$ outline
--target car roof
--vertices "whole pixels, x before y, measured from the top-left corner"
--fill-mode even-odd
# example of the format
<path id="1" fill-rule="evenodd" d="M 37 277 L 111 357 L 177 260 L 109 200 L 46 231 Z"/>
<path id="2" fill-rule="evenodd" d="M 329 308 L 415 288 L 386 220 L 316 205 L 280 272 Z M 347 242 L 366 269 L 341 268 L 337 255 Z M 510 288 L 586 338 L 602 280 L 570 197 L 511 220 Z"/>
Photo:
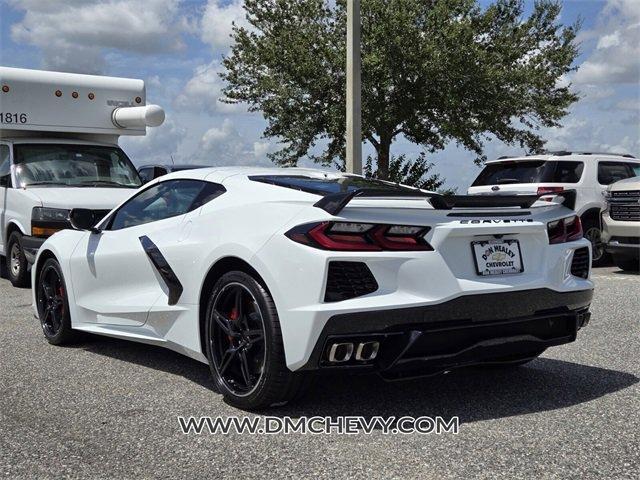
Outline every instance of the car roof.
<path id="1" fill-rule="evenodd" d="M 209 168 L 210 166 L 206 165 L 196 164 L 178 164 L 174 165 L 167 165 L 166 167 L 171 171 L 177 171 L 193 169 Z"/>
<path id="2" fill-rule="evenodd" d="M 241 176 L 245 177 L 257 175 L 266 176 L 288 176 L 295 175 L 322 178 L 340 178 L 348 175 L 341 172 L 326 170 L 308 168 L 290 167 L 262 167 L 240 166 L 230 166 L 226 167 L 211 167 L 192 170 L 187 170 L 169 173 L 161 179 L 205 179 L 209 181 L 220 183 L 231 177 L 237 176 Z"/>
<path id="3" fill-rule="evenodd" d="M 154 164 L 143 164 L 136 168 L 139 170 L 145 168 L 152 168 L 159 167 L 164 168 L 170 171 L 175 171 L 193 169 L 206 168 L 210 168 L 210 166 L 198 164 L 165 164 L 158 163 Z"/>
<path id="4" fill-rule="evenodd" d="M 540 154 L 525 156 L 518 156 L 510 157 L 506 156 L 485 162 L 486 165 L 491 164 L 507 162 L 534 161 L 588 161 L 596 158 L 600 159 L 605 158 L 608 160 L 628 162 L 640 162 L 640 160 L 628 154 L 623 154 L 600 152 L 552 152 L 545 154 Z"/>

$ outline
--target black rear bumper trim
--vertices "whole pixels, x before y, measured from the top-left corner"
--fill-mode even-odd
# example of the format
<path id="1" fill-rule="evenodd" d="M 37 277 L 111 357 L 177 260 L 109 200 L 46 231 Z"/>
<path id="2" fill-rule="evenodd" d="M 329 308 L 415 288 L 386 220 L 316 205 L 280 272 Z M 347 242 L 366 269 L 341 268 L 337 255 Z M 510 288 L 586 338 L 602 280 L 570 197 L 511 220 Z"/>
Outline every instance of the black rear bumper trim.
<path id="1" fill-rule="evenodd" d="M 481 363 L 492 355 L 508 357 L 513 354 L 536 351 L 575 340 L 577 330 L 589 322 L 588 310 L 593 294 L 592 290 L 568 292 L 559 292 L 548 289 L 529 290 L 464 296 L 436 305 L 377 311 L 342 314 L 331 317 L 325 326 L 308 361 L 300 370 L 328 369 L 354 369 L 383 371 L 418 363 L 442 371 L 446 366 Z M 322 358 L 329 341 L 336 338 L 352 337 L 356 341 L 367 339 L 379 340 L 385 343 L 385 349 L 381 348 L 381 357 L 372 365 L 327 366 Z M 448 344 L 449 351 L 435 352 L 433 344 L 424 347 L 430 352 L 421 359 L 419 354 L 407 355 L 414 345 L 440 337 L 443 344 Z"/>

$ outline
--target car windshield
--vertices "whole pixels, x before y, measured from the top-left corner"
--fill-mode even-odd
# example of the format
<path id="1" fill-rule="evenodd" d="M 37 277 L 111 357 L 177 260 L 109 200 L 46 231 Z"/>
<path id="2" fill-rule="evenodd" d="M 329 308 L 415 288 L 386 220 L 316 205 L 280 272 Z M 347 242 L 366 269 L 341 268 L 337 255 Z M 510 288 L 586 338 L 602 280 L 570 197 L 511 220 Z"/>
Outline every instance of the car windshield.
<path id="1" fill-rule="evenodd" d="M 471 186 L 530 183 L 537 183 L 545 181 L 545 173 L 547 170 L 547 162 L 540 160 L 535 161 L 516 161 L 487 164 L 480 174 Z"/>
<path id="2" fill-rule="evenodd" d="M 267 183 L 320 195 L 324 195 L 335 193 L 349 192 L 360 189 L 388 190 L 390 193 L 397 192 L 401 194 L 416 192 L 416 190 L 392 183 L 352 176 L 318 178 L 300 175 L 299 176 L 287 175 L 266 175 L 264 176 L 250 176 L 251 180 Z"/>
<path id="3" fill-rule="evenodd" d="M 99 187 L 138 188 L 141 184 L 137 171 L 123 151 L 119 147 L 70 144 L 16 144 L 14 148 L 14 160 L 18 185 L 23 186 L 36 185 L 40 186 Z"/>

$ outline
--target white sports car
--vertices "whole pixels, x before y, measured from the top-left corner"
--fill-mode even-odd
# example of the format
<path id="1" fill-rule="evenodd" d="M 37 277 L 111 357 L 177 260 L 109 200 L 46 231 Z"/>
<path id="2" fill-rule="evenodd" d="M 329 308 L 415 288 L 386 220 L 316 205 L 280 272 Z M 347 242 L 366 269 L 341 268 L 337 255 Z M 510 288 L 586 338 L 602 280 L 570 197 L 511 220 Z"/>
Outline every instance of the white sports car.
<path id="1" fill-rule="evenodd" d="M 47 340 L 54 345 L 72 341 L 79 331 L 165 346 L 209 365 L 218 388 L 230 403 L 249 410 L 289 401 L 301 392 L 314 372 L 376 372 L 389 380 L 437 373 L 464 366 L 482 364 L 518 365 L 538 356 L 548 347 L 575 341 L 578 330 L 587 324 L 593 286 L 590 277 L 590 243 L 582 237 L 580 221 L 570 207 L 576 195 L 565 191 L 556 203 L 538 201 L 537 195 L 501 196 L 446 196 L 355 176 L 302 169 L 263 169 L 234 167 L 196 170 L 170 174 L 148 184 L 97 224 L 90 210 L 75 209 L 70 214 L 73 229 L 57 233 L 42 245 L 33 269 L 34 304 Z"/>

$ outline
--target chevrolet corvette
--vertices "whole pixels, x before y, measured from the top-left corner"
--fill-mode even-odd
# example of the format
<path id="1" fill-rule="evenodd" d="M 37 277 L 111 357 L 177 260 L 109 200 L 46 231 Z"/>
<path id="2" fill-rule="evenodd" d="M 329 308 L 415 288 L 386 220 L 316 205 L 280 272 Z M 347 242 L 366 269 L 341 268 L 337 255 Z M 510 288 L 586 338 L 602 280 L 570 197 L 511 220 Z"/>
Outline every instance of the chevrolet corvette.
<path id="1" fill-rule="evenodd" d="M 209 365 L 215 385 L 229 403 L 243 409 L 259 409 L 298 398 L 315 374 L 330 372 L 346 374 L 376 372 L 388 381 L 430 375 L 474 365 L 516 366 L 536 358 L 549 347 L 571 342 L 588 322 L 593 285 L 590 279 L 590 242 L 582 238 L 581 222 L 573 210 L 576 192 L 566 191 L 549 198 L 536 195 L 481 196 L 443 195 L 358 176 L 307 169 L 269 169 L 230 167 L 176 172 L 150 182 L 100 220 L 90 210 L 72 209 L 69 220 L 73 228 L 56 233 L 40 247 L 32 272 L 34 307 L 47 340 L 55 345 L 76 341 L 85 332 L 166 347 Z"/>

